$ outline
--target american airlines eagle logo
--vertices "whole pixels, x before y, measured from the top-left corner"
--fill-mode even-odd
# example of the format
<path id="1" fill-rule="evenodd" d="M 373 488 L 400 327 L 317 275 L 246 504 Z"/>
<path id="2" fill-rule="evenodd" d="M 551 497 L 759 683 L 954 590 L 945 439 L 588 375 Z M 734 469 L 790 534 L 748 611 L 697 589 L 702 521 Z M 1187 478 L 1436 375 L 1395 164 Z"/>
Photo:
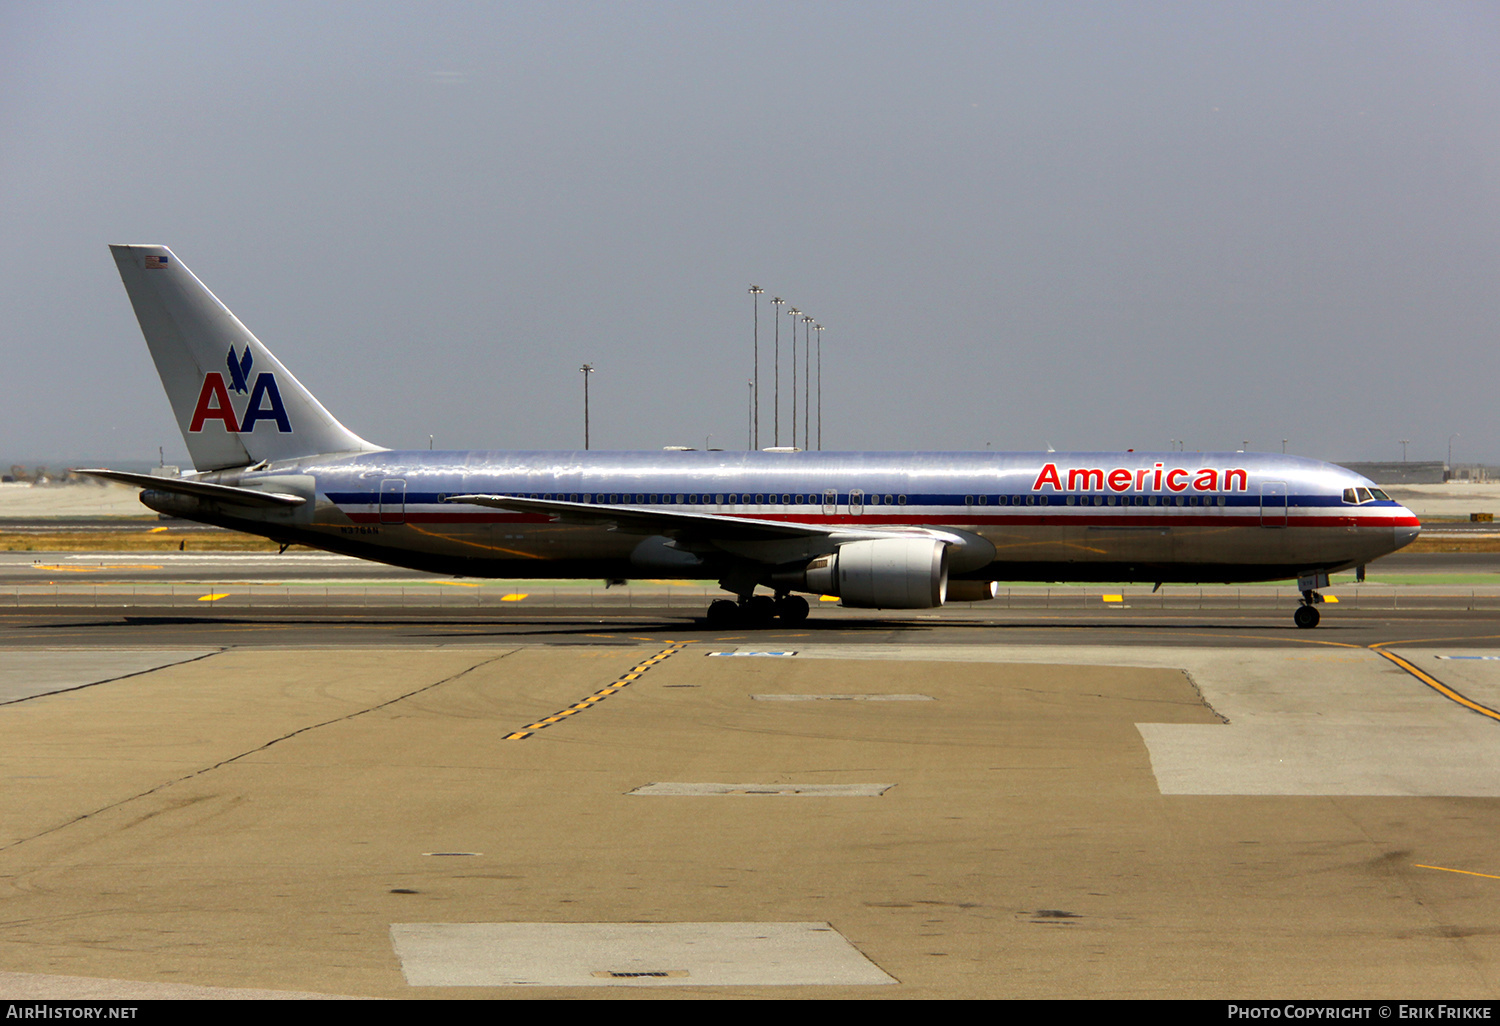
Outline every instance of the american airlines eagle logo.
<path id="1" fill-rule="evenodd" d="M 253 355 L 247 344 L 242 358 L 237 360 L 234 348 L 231 344 L 226 360 L 230 375 L 230 389 L 239 394 L 244 394 L 248 393 L 247 380 L 249 371 L 253 361 Z"/>
<path id="2" fill-rule="evenodd" d="M 189 426 L 189 433 L 200 433 L 208 421 L 220 421 L 228 433 L 251 433 L 260 421 L 273 421 L 278 432 L 289 434 L 292 430 L 273 372 L 265 371 L 256 375 L 253 386 L 249 384 L 253 358 L 250 346 L 246 345 L 243 354 L 238 354 L 231 343 L 226 358 L 229 380 L 226 385 L 224 374 L 214 371 L 206 372 Z M 237 413 L 230 395 L 248 395 L 241 413 Z"/>

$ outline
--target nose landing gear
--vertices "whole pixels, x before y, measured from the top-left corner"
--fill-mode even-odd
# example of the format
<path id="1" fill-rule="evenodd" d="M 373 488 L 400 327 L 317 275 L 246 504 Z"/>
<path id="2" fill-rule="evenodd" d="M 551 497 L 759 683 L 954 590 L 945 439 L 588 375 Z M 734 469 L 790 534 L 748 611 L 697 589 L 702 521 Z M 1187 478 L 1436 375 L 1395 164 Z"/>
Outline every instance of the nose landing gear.
<path id="1" fill-rule="evenodd" d="M 1315 628 L 1319 623 L 1321 618 L 1317 606 L 1325 601 L 1324 596 L 1318 593 L 1317 588 L 1325 588 L 1329 586 L 1329 578 L 1325 571 L 1298 576 L 1298 587 L 1302 594 L 1302 600 L 1294 614 L 1294 621 L 1297 627 L 1307 629 Z"/>

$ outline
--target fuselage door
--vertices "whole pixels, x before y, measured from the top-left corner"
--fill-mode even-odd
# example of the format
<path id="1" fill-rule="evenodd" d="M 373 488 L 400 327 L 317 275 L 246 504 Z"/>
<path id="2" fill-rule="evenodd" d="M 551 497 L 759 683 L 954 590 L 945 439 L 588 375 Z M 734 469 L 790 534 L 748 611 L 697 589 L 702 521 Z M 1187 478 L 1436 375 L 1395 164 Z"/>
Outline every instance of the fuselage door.
<path id="1" fill-rule="evenodd" d="M 1261 526 L 1271 528 L 1285 528 L 1287 524 L 1287 515 L 1288 495 L 1286 482 L 1262 482 L 1261 493 Z"/>
<path id="2" fill-rule="evenodd" d="M 831 516 L 837 514 L 837 506 L 838 492 L 834 489 L 829 489 L 824 492 L 823 509 L 824 514 Z"/>
<path id="3" fill-rule="evenodd" d="M 406 483 L 404 479 L 384 479 L 381 483 L 379 520 L 381 524 L 402 524 L 405 519 L 405 495 Z"/>
<path id="4" fill-rule="evenodd" d="M 855 489 L 850 491 L 848 500 L 849 514 L 853 516 L 858 516 L 862 514 L 863 500 L 863 494 L 862 490 Z"/>

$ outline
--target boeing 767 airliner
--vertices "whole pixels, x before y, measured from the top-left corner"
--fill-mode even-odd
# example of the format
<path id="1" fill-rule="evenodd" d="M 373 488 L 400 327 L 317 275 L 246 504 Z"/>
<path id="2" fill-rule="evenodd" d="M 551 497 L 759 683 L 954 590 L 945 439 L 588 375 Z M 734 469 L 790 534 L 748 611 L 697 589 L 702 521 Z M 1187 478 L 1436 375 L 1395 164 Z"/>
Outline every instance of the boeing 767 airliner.
<path id="1" fill-rule="evenodd" d="M 1315 627 L 1329 574 L 1364 564 L 1412 542 L 1421 529 L 1414 515 L 1364 478 L 1341 467 L 1302 458 L 1241 452 L 1191 453 L 616 452 L 392 451 L 344 428 L 166 246 L 122 245 L 110 247 L 190 453 L 196 471 L 174 479 L 102 469 L 86 473 L 142 486 L 141 501 L 158 512 L 384 563 L 450 575 L 499 578 L 712 578 L 733 595 L 708 607 L 710 622 L 798 622 L 809 614 L 805 594 L 836 596 L 849 608 L 918 609 L 993 597 L 999 580 L 1174 583 L 1297 580 L 1303 599 L 1294 616 L 1298 627 Z"/>

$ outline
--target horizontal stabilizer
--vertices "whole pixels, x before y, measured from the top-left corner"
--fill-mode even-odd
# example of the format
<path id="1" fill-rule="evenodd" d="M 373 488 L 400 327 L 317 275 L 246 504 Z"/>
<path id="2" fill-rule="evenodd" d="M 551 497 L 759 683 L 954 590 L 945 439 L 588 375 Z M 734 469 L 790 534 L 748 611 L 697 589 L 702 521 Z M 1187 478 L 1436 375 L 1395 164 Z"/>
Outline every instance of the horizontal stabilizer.
<path id="1" fill-rule="evenodd" d="M 248 506 L 279 507 L 293 507 L 303 505 L 308 500 L 301 496 L 191 480 L 100 469 L 84 469 L 75 472 L 137 486 L 147 489 Z"/>

